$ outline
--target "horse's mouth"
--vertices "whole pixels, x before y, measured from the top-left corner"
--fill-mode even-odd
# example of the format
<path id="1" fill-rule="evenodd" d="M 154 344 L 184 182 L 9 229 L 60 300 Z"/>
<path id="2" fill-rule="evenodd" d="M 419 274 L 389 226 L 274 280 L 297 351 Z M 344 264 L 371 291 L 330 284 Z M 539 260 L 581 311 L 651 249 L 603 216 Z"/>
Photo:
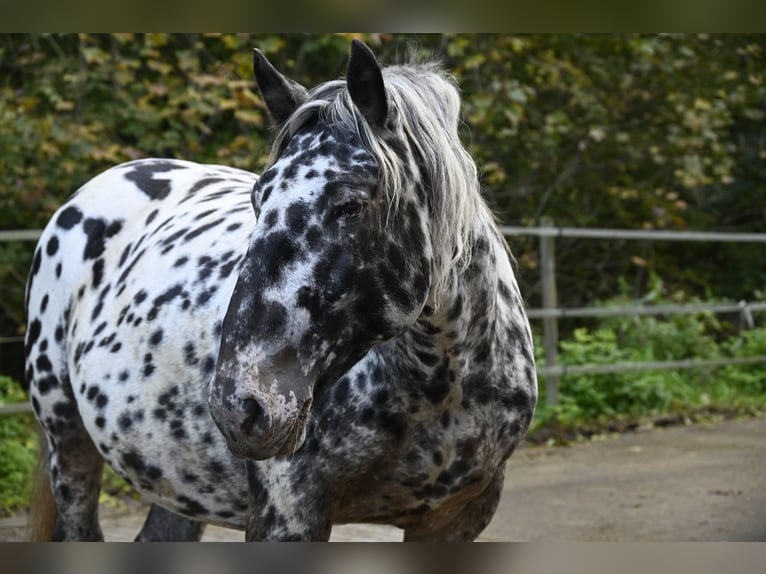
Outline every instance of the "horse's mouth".
<path id="1" fill-rule="evenodd" d="M 290 455 L 295 453 L 301 448 L 305 441 L 306 435 L 306 427 L 312 402 L 312 399 L 307 399 L 303 404 L 294 422 L 289 429 L 282 443 L 281 447 L 274 456 Z"/>
<path id="2" fill-rule="evenodd" d="M 225 434 L 229 450 L 237 457 L 249 460 L 264 460 L 275 457 L 294 454 L 303 446 L 306 436 L 306 427 L 312 403 L 310 398 L 304 401 L 298 413 L 292 422 L 270 428 L 266 434 L 255 440 L 250 437 L 237 436 L 233 434 Z"/>

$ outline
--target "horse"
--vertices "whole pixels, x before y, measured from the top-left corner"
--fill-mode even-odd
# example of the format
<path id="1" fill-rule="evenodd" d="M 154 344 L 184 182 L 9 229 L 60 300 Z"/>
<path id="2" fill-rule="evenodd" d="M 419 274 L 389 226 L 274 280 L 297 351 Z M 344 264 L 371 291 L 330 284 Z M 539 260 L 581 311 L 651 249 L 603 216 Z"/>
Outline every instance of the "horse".
<path id="1" fill-rule="evenodd" d="M 97 514 L 104 460 L 152 505 L 137 540 L 199 540 L 207 523 L 243 530 L 247 541 L 328 540 L 333 524 L 366 522 L 393 525 L 404 530 L 404 540 L 471 541 L 487 526 L 500 501 L 507 459 L 526 435 L 538 400 L 533 343 L 509 250 L 482 195 L 476 165 L 459 140 L 461 98 L 455 80 L 434 62 L 381 66 L 367 44 L 353 40 L 344 79 L 327 81 L 309 90 L 283 75 L 256 49 L 253 74 L 276 131 L 261 177 L 241 169 L 162 158 L 140 159 L 112 167 L 84 184 L 53 214 L 36 247 L 27 286 L 26 375 L 32 407 L 42 430 L 39 500 L 34 503 L 37 540 L 104 540 Z"/>

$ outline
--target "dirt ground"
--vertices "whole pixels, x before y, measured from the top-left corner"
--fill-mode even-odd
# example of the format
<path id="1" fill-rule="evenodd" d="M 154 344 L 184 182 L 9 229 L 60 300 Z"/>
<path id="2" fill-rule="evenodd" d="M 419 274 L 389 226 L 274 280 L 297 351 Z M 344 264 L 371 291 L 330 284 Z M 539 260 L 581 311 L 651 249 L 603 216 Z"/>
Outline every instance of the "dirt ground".
<path id="1" fill-rule="evenodd" d="M 479 539 L 493 541 L 766 541 L 766 418 L 705 423 L 610 436 L 569 447 L 524 447 L 509 460 L 504 496 L 494 519 Z M 138 502 L 121 509 L 103 508 L 101 514 L 106 539 L 112 541 L 130 541 L 139 530 L 147 508 Z M 369 525 L 346 525 L 333 528 L 332 541 L 401 541 L 402 532 L 394 528 Z M 0 541 L 23 540 L 24 516 L 0 520 Z M 202 540 L 217 541 L 242 541 L 243 533 L 209 526 Z"/>

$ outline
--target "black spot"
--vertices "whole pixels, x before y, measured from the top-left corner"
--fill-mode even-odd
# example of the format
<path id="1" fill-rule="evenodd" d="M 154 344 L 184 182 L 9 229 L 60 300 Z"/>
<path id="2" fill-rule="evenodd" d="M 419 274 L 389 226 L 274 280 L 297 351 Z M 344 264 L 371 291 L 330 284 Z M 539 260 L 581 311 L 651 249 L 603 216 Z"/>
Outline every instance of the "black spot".
<path id="1" fill-rule="evenodd" d="M 101 219 L 87 218 L 83 224 L 83 228 L 87 236 L 86 244 L 83 255 L 84 260 L 95 259 L 103 253 L 105 248 L 104 240 L 106 231 L 106 222 Z"/>
<path id="2" fill-rule="evenodd" d="M 267 230 L 271 230 L 277 224 L 278 220 L 278 212 L 275 210 L 271 210 L 267 212 L 263 219 L 264 224 Z"/>
<path id="3" fill-rule="evenodd" d="M 306 244 L 312 249 L 315 249 L 320 246 L 323 238 L 323 233 L 321 228 L 317 225 L 312 225 L 307 231 L 305 235 Z"/>
<path id="4" fill-rule="evenodd" d="M 159 210 L 156 209 L 150 213 L 145 222 L 145 226 L 146 224 L 147 226 L 155 219 L 158 214 Z"/>
<path id="5" fill-rule="evenodd" d="M 125 432 L 129 431 L 132 427 L 133 421 L 129 413 L 124 411 L 118 418 L 118 424 L 121 431 Z"/>
<path id="6" fill-rule="evenodd" d="M 197 307 L 204 307 L 217 290 L 217 286 L 212 286 L 212 287 L 203 291 L 197 296 L 196 303 Z"/>
<path id="7" fill-rule="evenodd" d="M 40 248 L 38 247 L 35 252 L 33 263 L 31 271 L 30 276 L 33 277 L 39 272 L 41 266 L 42 258 L 42 253 Z"/>
<path id="8" fill-rule="evenodd" d="M 52 371 L 53 367 L 46 354 L 41 354 L 37 359 L 36 363 L 36 367 L 38 371 L 47 372 Z"/>
<path id="9" fill-rule="evenodd" d="M 149 341 L 150 345 L 155 346 L 159 344 L 162 341 L 163 337 L 163 329 L 159 329 L 153 333 L 150 337 Z"/>
<path id="10" fill-rule="evenodd" d="M 88 401 L 93 401 L 99 393 L 100 389 L 98 385 L 94 385 L 90 387 L 89 388 L 86 397 Z"/>
<path id="11" fill-rule="evenodd" d="M 182 513 L 192 516 L 196 516 L 201 514 L 205 514 L 209 511 L 201 504 L 197 501 L 190 498 L 184 495 L 179 495 L 176 500 L 184 506 L 180 509 Z"/>
<path id="12" fill-rule="evenodd" d="M 41 331 L 41 323 L 38 319 L 34 319 L 30 324 L 29 329 L 27 333 L 26 344 L 26 354 L 29 355 L 32 348 L 37 341 L 40 335 Z"/>
<path id="13" fill-rule="evenodd" d="M 286 217 L 286 222 L 289 230 L 296 235 L 300 233 L 305 229 L 310 213 L 308 206 L 302 202 L 292 204 L 287 210 Z"/>
<path id="14" fill-rule="evenodd" d="M 83 216 L 82 212 L 74 206 L 70 206 L 60 212 L 56 222 L 58 226 L 64 229 L 69 230 L 81 221 Z"/>
<path id="15" fill-rule="evenodd" d="M 51 389 L 59 386 L 59 379 L 54 375 L 52 374 L 45 377 L 38 379 L 37 384 L 37 388 L 41 395 L 47 394 Z"/>
<path id="16" fill-rule="evenodd" d="M 179 283 L 169 288 L 164 292 L 153 300 L 153 306 L 147 315 L 147 320 L 154 320 L 162 307 L 181 295 L 183 291 L 183 286 Z"/>
<path id="17" fill-rule="evenodd" d="M 198 363 L 198 359 L 195 350 L 193 342 L 188 342 L 184 347 L 183 351 L 184 355 L 185 364 L 192 366 Z"/>
<path id="18" fill-rule="evenodd" d="M 202 367 L 204 374 L 208 374 L 212 373 L 215 367 L 215 358 L 212 356 L 208 356 L 205 360 Z"/>
<path id="19" fill-rule="evenodd" d="M 220 178 L 209 177 L 211 178 L 205 178 L 198 181 L 188 190 L 188 195 L 196 194 L 195 193 L 204 187 L 218 183 L 224 180 Z"/>
<path id="20" fill-rule="evenodd" d="M 165 172 L 183 168 L 183 166 L 172 162 L 162 161 L 157 161 L 148 164 L 144 163 L 137 166 L 129 172 L 125 174 L 126 179 L 135 183 L 137 187 L 153 200 L 161 200 L 167 197 L 171 189 L 170 182 L 168 179 L 155 179 L 154 176 L 157 173 Z"/>
<path id="21" fill-rule="evenodd" d="M 347 377 L 344 377 L 337 381 L 335 385 L 333 394 L 336 402 L 340 403 L 344 403 L 347 399 L 349 394 L 349 381 Z"/>
<path id="22" fill-rule="evenodd" d="M 144 248 L 136 255 L 135 255 L 130 263 L 123 271 L 117 281 L 117 284 L 123 284 L 131 272 L 134 267 L 139 261 L 143 256 L 147 249 L 148 248 Z"/>
<path id="23" fill-rule="evenodd" d="M 131 251 L 132 244 L 130 242 L 124 249 L 119 261 L 118 266 L 118 267 L 122 267 L 127 260 L 128 257 Z"/>
<path id="24" fill-rule="evenodd" d="M 512 410 L 523 411 L 532 409 L 532 399 L 530 396 L 529 392 L 521 388 L 515 388 L 501 397 L 500 400 L 502 405 L 507 409 Z"/>
<path id="25" fill-rule="evenodd" d="M 49 256 L 53 256 L 58 250 L 59 246 L 59 242 L 57 236 L 53 235 L 49 240 L 46 247 L 46 252 Z"/>
<path id="26" fill-rule="evenodd" d="M 207 231 L 212 228 L 224 222 L 224 219 L 220 218 L 199 227 L 187 233 L 184 237 L 184 241 L 189 241 L 193 239 Z"/>
<path id="27" fill-rule="evenodd" d="M 99 286 L 103 278 L 104 266 L 104 262 L 103 258 L 99 258 L 94 262 L 93 267 L 93 274 L 92 285 L 94 289 Z"/>
<path id="28" fill-rule="evenodd" d="M 54 414 L 61 418 L 65 419 L 70 420 L 75 418 L 77 414 L 77 410 L 75 405 L 71 402 L 66 402 L 60 401 L 53 404 L 53 410 Z"/>
<path id="29" fill-rule="evenodd" d="M 261 265 L 261 270 L 264 278 L 268 283 L 272 284 L 277 281 L 280 276 L 283 269 L 291 264 L 299 256 L 299 251 L 294 243 L 290 238 L 287 232 L 283 231 L 276 231 L 257 241 L 254 251 Z"/>

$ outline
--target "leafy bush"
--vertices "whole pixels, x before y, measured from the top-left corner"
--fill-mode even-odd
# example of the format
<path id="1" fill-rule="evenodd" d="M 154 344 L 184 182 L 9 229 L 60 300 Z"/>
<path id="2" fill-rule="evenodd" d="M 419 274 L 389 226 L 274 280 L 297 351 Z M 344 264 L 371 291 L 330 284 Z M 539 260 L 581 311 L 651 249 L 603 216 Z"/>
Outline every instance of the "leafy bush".
<path id="1" fill-rule="evenodd" d="M 572 374 L 559 378 L 559 406 L 545 406 L 545 388 L 541 383 L 541 398 L 534 429 L 549 425 L 574 426 L 591 422 L 630 418 L 704 407 L 738 408 L 751 405 L 766 406 L 766 365 L 758 364 L 734 365 L 713 369 L 700 368 L 679 370 L 639 371 L 604 374 Z M 590 327 L 578 327 L 571 336 L 561 341 L 558 359 L 561 365 L 594 365 L 692 359 L 706 359 L 766 355 L 766 326 L 733 333 L 731 327 L 708 312 L 688 315 L 645 316 L 606 318 Z M 655 294 L 651 298 L 654 303 L 699 302 L 686 299 L 682 293 L 669 298 Z M 545 364 L 542 346 L 538 340 L 536 352 L 539 366 Z M 625 305 L 627 300 L 623 296 L 604 303 L 610 305 Z M 661 283 L 655 280 L 656 286 L 661 288 Z"/>
<path id="2" fill-rule="evenodd" d="M 36 437 L 34 430 L 34 423 L 29 415 L 22 416 L 6 416 L 0 417 L 0 516 L 9 514 L 13 508 L 23 505 L 27 502 L 31 492 L 30 476 L 35 463 Z M 0 405 L 23 401 L 25 398 L 17 383 L 8 377 L 0 376 Z"/>

